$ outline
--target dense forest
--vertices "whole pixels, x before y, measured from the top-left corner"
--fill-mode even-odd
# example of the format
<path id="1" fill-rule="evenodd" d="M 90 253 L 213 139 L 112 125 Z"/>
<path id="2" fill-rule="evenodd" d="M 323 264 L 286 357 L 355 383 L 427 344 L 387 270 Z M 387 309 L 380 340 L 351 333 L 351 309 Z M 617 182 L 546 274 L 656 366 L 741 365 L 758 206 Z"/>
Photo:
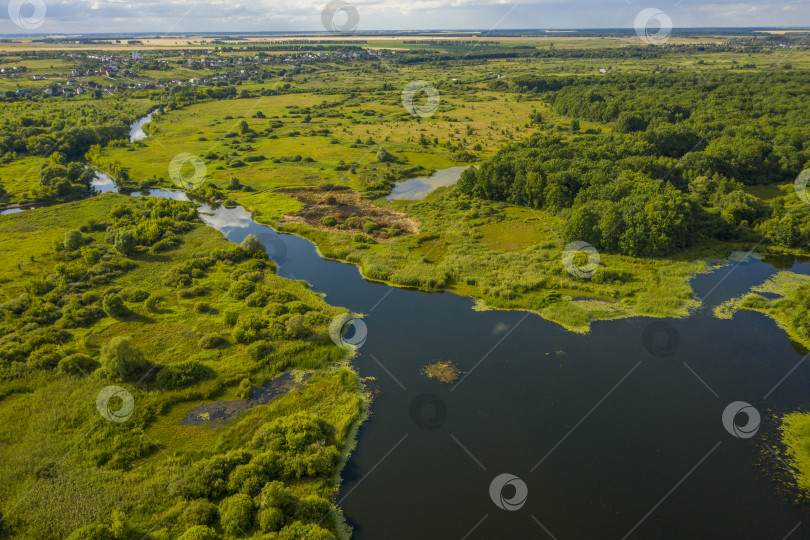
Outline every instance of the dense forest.
<path id="1" fill-rule="evenodd" d="M 559 81 L 525 78 L 514 82 L 517 91 L 544 92 L 557 112 L 574 118 L 570 125 L 573 137 L 564 138 L 553 131 L 536 133 L 523 142 L 507 147 L 479 167 L 466 170 L 457 186 L 462 192 L 482 198 L 552 211 L 568 217 L 564 233 L 568 239 L 586 241 L 601 249 L 633 255 L 657 256 L 672 253 L 703 238 L 727 240 L 763 234 L 774 244 L 794 249 L 810 244 L 810 211 L 804 206 L 791 206 L 790 201 L 778 196 L 767 204 L 749 192 L 748 187 L 792 182 L 810 161 L 810 132 L 806 102 L 809 77 L 802 72 L 782 72 L 765 74 L 636 74 L 574 80 L 553 92 Z M 612 125 L 609 132 L 580 134 L 578 118 Z M 538 114 L 532 120 L 543 128 L 543 118 Z"/>

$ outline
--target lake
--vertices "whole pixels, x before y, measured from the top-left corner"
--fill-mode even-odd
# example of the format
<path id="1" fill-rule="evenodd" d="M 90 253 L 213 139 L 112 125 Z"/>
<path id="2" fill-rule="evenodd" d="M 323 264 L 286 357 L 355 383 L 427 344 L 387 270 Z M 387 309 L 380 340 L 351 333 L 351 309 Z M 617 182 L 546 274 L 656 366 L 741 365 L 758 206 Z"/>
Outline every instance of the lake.
<path id="1" fill-rule="evenodd" d="M 362 426 L 338 499 L 358 539 L 399 538 L 551 538 L 544 527 L 557 538 L 623 538 L 630 532 L 636 538 L 781 538 L 807 516 L 777 494 L 767 475 L 754 465 L 777 425 L 773 415 L 809 406 L 810 372 L 802 366 L 777 385 L 803 358 L 773 321 L 753 312 L 739 312 L 732 321 L 713 318 L 711 307 L 740 294 L 777 271 L 774 266 L 753 258 L 695 277 L 693 286 L 706 305 L 687 319 L 666 321 L 679 340 L 678 350 L 668 357 L 652 354 L 645 345 L 644 332 L 655 320 L 640 318 L 595 323 L 590 335 L 580 336 L 525 312 L 473 311 L 473 300 L 447 293 L 422 293 L 365 281 L 355 266 L 322 259 L 309 241 L 257 225 L 244 209 L 202 208 L 204 220 L 236 243 L 252 232 L 280 259 L 279 275 L 307 281 L 330 302 L 367 315 L 368 338 L 354 364 L 379 392 L 371 419 Z M 720 416 L 727 405 L 735 400 L 750 402 L 763 413 L 760 434 L 750 439 L 735 438 L 724 429 Z M 511 473 L 524 481 L 529 493 L 524 507 L 517 511 L 500 510 L 489 496 L 490 482 L 501 473 Z M 427 379 L 418 371 L 438 359 L 455 361 L 465 374 L 452 387 Z M 791 270 L 810 274 L 810 264 L 793 262 Z"/>

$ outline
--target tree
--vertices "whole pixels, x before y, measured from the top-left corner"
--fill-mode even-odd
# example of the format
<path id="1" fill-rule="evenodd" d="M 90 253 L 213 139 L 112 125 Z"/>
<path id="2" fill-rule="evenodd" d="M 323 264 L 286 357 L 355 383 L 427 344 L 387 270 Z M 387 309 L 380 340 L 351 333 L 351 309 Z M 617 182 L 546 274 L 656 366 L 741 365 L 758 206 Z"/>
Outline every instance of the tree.
<path id="1" fill-rule="evenodd" d="M 150 368 L 150 363 L 143 357 L 142 353 L 132 346 L 130 337 L 113 337 L 102 349 L 101 354 L 102 364 L 108 371 L 113 379 L 121 381 L 135 381 L 142 377 Z"/>
<path id="2" fill-rule="evenodd" d="M 117 251 L 123 255 L 129 256 L 135 253 L 137 242 L 136 238 L 130 230 L 126 230 L 119 233 L 116 237 L 114 246 Z"/>
<path id="3" fill-rule="evenodd" d="M 249 133 L 251 130 L 248 124 L 245 120 L 242 120 L 239 124 L 239 130 L 242 135 Z"/>
<path id="4" fill-rule="evenodd" d="M 388 150 L 381 146 L 377 153 L 376 158 L 378 162 L 387 163 L 392 163 L 397 161 L 395 157 Z"/>
<path id="5" fill-rule="evenodd" d="M 220 540 L 221 536 L 216 531 L 210 527 L 202 525 L 194 525 L 185 531 L 182 535 L 178 537 L 178 540 Z"/>
<path id="6" fill-rule="evenodd" d="M 580 123 L 578 119 L 572 119 L 571 123 L 570 124 L 570 129 L 571 133 L 577 133 L 579 132 L 581 128 Z"/>
<path id="7" fill-rule="evenodd" d="M 248 494 L 239 493 L 223 500 L 220 504 L 220 523 L 226 535 L 242 537 L 252 527 L 254 507 L 252 498 Z"/>
<path id="8" fill-rule="evenodd" d="M 251 254 L 260 253 L 266 253 L 265 247 L 259 239 L 253 234 L 249 234 L 242 242 L 240 245 L 244 250 Z"/>

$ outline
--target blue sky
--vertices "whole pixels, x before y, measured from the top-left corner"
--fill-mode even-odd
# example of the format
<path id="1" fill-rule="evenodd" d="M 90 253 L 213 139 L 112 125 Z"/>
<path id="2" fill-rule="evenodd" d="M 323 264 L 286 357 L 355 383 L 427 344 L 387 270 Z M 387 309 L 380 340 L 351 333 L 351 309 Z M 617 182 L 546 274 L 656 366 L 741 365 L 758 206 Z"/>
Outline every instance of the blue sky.
<path id="1" fill-rule="evenodd" d="M 358 30 L 443 29 L 476 28 L 485 29 L 534 28 L 632 28 L 636 14 L 646 8 L 657 8 L 669 15 L 675 27 L 752 26 L 810 26 L 810 0 L 748 2 L 735 0 L 665 0 L 661 1 L 611 0 L 348 0 L 360 15 Z M 8 13 L 9 2 L 13 11 L 20 7 L 25 18 L 34 14 L 32 2 L 44 4 L 46 16 L 35 31 L 45 33 L 125 32 L 264 31 L 322 30 L 321 13 L 327 2 L 323 0 L 138 0 L 3 0 L 6 9 L 0 10 L 0 32 L 7 34 L 25 33 L 14 25 Z"/>

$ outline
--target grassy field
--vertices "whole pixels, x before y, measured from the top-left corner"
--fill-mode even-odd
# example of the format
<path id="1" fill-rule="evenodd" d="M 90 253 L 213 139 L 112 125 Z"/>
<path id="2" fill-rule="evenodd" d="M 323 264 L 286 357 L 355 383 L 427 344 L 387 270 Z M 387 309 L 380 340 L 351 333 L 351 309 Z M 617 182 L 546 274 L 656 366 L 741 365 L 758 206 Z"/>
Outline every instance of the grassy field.
<path id="1" fill-rule="evenodd" d="M 324 325 L 342 310 L 327 306 L 320 297 L 297 283 L 276 277 L 269 262 L 268 271 L 255 271 L 263 264 L 220 261 L 199 275 L 186 287 L 169 284 L 166 280 L 183 263 L 232 246 L 218 233 L 193 219 L 174 250 L 157 252 L 142 247 L 124 258 L 106 244 L 104 228 L 112 222 L 111 214 L 139 213 L 155 203 L 130 197 L 105 195 L 93 199 L 6 216 L 0 220 L 0 241 L 4 247 L 0 285 L 4 360 L 0 360 L 0 456 L 8 466 L 0 469 L 0 506 L 5 530 L 19 537 L 63 538 L 82 526 L 125 528 L 129 537 L 150 533 L 152 538 L 175 538 L 193 523 L 181 515 L 192 499 L 182 489 L 193 464 L 244 450 L 258 454 L 253 436 L 261 426 L 310 417 L 331 427 L 337 456 L 346 456 L 353 444 L 353 433 L 366 407 L 360 383 L 345 361 L 345 352 L 331 344 Z M 35 346 L 31 358 L 53 358 L 45 363 L 10 361 L 16 338 L 26 341 L 38 325 L 32 311 L 49 305 L 50 295 L 37 300 L 30 283 L 57 283 L 61 276 L 79 290 L 82 303 L 95 296 L 123 296 L 125 313 L 112 316 L 102 311 L 83 324 L 67 324 L 66 317 L 76 293 L 59 292 L 64 317 L 47 326 L 67 334 L 55 345 Z M 299 378 L 307 372 L 313 376 L 302 386 L 227 422 L 183 427 L 180 422 L 194 406 L 243 396 L 245 384 L 259 385 L 290 369 Z M 129 338 L 132 346 L 155 368 L 139 380 L 118 381 L 103 367 L 88 375 L 68 374 L 54 363 L 71 355 L 85 355 L 104 364 L 104 346 L 123 336 Z M 233 337 L 241 325 L 258 317 L 281 324 L 305 311 L 303 333 L 276 336 L 272 348 L 257 355 L 257 348 Z M 339 459 L 326 474 L 304 475 L 284 482 L 297 501 L 333 500 L 339 480 Z M 110 383 L 122 384 L 135 397 L 133 418 L 120 425 L 103 419 L 96 407 L 96 394 Z M 82 254 L 106 252 L 97 264 L 125 264 L 126 271 L 104 283 L 94 281 L 95 270 L 76 252 L 55 251 L 53 246 L 64 241 L 67 231 L 83 229 Z M 282 301 L 268 304 L 277 315 L 269 317 L 260 303 L 237 300 L 232 283 L 249 268 L 251 289 Z M 160 372 L 181 369 L 190 362 L 209 375 L 176 387 L 166 387 Z M 340 536 L 345 534 L 339 510 L 321 524 Z M 14 314 L 19 302 L 42 306 Z M 209 520 L 204 525 L 218 529 L 229 525 Z M 213 495 L 210 504 L 218 504 L 222 495 Z"/>

